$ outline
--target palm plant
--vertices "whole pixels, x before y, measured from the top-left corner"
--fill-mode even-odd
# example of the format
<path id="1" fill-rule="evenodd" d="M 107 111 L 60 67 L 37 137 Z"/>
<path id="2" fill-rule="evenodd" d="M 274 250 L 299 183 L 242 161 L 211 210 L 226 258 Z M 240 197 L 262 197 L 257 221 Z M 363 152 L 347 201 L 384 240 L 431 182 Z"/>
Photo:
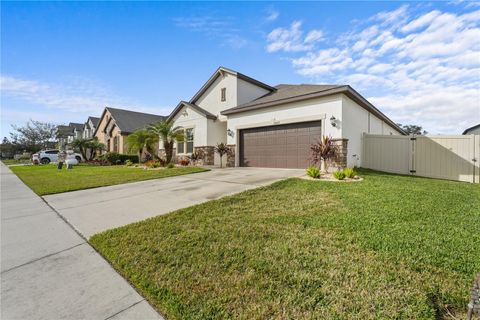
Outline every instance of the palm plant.
<path id="1" fill-rule="evenodd" d="M 215 146 L 214 150 L 218 155 L 219 153 L 220 161 L 220 167 L 222 168 L 223 166 L 222 159 L 224 155 L 229 154 L 232 152 L 231 148 L 229 147 L 224 143 L 219 143 Z"/>
<path id="2" fill-rule="evenodd" d="M 90 151 L 90 152 L 88 160 L 90 160 L 94 159 L 97 153 L 98 152 L 106 149 L 104 144 L 99 142 L 97 137 L 94 138 L 88 141 L 87 145 L 87 149 L 91 150 Z"/>
<path id="3" fill-rule="evenodd" d="M 89 141 L 88 139 L 78 138 L 76 139 L 75 139 L 68 145 L 73 149 L 78 149 L 83 157 L 83 159 L 87 159 L 86 151 L 87 151 Z"/>
<path id="4" fill-rule="evenodd" d="M 129 152 L 137 152 L 139 156 L 139 161 L 143 160 L 142 159 L 142 155 L 146 152 L 150 155 L 154 153 L 154 149 L 159 140 L 159 136 L 156 134 L 146 129 L 139 129 L 128 136 L 126 145 Z"/>
<path id="5" fill-rule="evenodd" d="M 324 136 L 321 140 L 315 143 L 310 146 L 311 152 L 311 159 L 314 164 L 321 164 L 323 160 L 324 168 L 325 172 L 328 172 L 328 161 L 336 156 L 337 151 L 337 147 L 331 137 Z"/>
<path id="6" fill-rule="evenodd" d="M 155 134 L 160 138 L 163 143 L 164 149 L 165 149 L 166 163 L 171 163 L 173 155 L 173 148 L 175 141 L 179 142 L 183 142 L 185 137 L 184 138 L 184 133 L 183 128 L 179 127 L 173 127 L 173 123 L 165 121 L 161 121 L 153 125 L 148 126 L 146 130 L 151 133 Z"/>

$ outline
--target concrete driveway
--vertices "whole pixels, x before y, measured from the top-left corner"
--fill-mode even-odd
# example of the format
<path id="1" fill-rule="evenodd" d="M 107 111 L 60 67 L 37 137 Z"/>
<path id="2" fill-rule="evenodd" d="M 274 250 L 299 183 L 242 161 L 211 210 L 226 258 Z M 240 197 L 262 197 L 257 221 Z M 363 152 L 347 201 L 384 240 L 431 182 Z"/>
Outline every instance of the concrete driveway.
<path id="1" fill-rule="evenodd" d="M 207 201 L 261 186 L 267 185 L 284 178 L 303 176 L 305 171 L 301 169 L 232 168 L 214 169 L 208 172 L 187 175 L 98 188 L 45 196 L 44 199 L 72 225 L 79 232 L 87 238 L 96 233 L 135 222 Z"/>

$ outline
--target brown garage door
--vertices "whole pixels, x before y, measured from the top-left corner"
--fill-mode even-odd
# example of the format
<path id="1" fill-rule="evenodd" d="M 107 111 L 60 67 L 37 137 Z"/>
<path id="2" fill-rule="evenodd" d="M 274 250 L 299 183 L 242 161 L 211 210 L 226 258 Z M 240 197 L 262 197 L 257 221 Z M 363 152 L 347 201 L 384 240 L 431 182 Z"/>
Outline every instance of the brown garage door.
<path id="1" fill-rule="evenodd" d="M 282 125 L 245 129 L 240 131 L 240 166 L 281 168 L 306 168 L 310 163 L 309 159 L 310 155 L 310 145 L 321 138 L 321 121 L 315 121 Z"/>

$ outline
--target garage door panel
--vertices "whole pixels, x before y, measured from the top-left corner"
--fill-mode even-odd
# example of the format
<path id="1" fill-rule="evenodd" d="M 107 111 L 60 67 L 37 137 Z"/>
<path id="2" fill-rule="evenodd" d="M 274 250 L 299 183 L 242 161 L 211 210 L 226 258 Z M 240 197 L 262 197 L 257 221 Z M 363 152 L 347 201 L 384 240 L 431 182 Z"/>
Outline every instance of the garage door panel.
<path id="1" fill-rule="evenodd" d="M 314 122 L 308 122 L 266 127 L 259 128 L 245 129 L 240 131 L 240 166 L 270 167 L 281 168 L 304 168 L 309 165 L 310 149 L 310 145 L 321 138 L 321 124 L 319 120 Z"/>

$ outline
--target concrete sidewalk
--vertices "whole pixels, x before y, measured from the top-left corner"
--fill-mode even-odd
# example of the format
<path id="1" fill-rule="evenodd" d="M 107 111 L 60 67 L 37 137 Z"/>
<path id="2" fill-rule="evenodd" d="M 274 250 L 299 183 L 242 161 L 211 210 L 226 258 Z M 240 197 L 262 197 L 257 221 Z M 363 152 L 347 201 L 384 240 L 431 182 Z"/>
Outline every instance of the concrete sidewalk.
<path id="1" fill-rule="evenodd" d="M 1 319 L 162 319 L 163 319 L 99 254 L 54 211 L 17 178 L 4 164 L 0 162 L 1 180 L 1 307 Z"/>
<path id="2" fill-rule="evenodd" d="M 241 168 L 240 168 L 211 169 L 211 171 L 186 175 L 98 188 L 82 190 L 44 196 L 45 200 L 67 220 L 75 229 L 88 238 L 96 233 L 135 222 L 214 199 L 266 185 L 285 178 L 302 176 L 306 172 L 302 169 Z"/>

